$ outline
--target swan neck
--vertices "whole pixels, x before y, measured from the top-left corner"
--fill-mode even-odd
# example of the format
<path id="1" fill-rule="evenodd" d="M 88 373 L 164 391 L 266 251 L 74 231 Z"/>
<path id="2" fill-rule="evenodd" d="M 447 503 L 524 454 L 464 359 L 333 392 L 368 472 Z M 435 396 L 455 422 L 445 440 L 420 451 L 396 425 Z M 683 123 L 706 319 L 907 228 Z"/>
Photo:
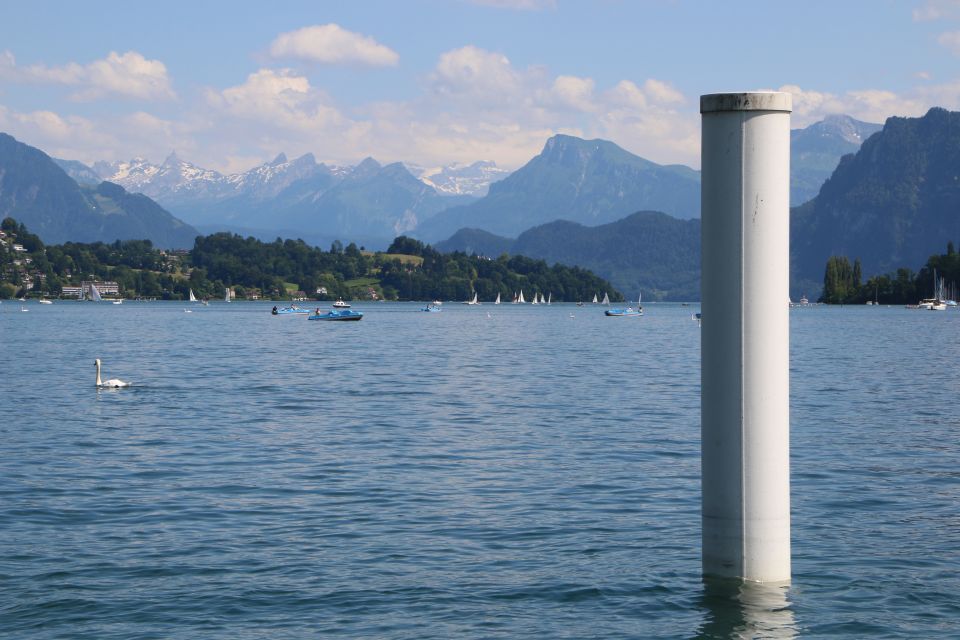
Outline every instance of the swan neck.
<path id="1" fill-rule="evenodd" d="M 96 365 L 96 385 L 98 386 L 102 386 L 101 377 L 101 366 L 99 362 L 97 362 Z"/>

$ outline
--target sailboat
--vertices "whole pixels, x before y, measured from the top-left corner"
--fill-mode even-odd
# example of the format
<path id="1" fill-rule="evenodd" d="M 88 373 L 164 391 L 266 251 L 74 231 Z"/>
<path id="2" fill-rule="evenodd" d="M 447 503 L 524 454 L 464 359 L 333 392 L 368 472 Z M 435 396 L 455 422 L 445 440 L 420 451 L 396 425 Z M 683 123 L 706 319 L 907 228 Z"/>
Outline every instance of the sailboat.
<path id="1" fill-rule="evenodd" d="M 598 303 L 598 299 L 596 294 L 595 293 L 592 300 L 592 304 L 596 304 Z"/>
<path id="2" fill-rule="evenodd" d="M 230 301 L 231 303 L 231 292 L 229 287 L 225 287 L 225 296 L 224 301 L 229 303 Z"/>
<path id="3" fill-rule="evenodd" d="M 194 293 L 191 287 L 189 290 L 189 301 L 192 302 L 196 302 L 198 301 L 194 294 Z"/>
<path id="4" fill-rule="evenodd" d="M 605 291 L 602 303 L 604 305 L 610 306 L 610 302 L 608 294 Z"/>
<path id="5" fill-rule="evenodd" d="M 476 305 L 480 304 L 478 301 L 478 294 L 479 293 L 475 292 L 473 297 L 472 300 L 462 302 L 464 303 L 462 304 L 472 305 Z"/>
<path id="6" fill-rule="evenodd" d="M 942 276 L 939 280 L 935 269 L 933 274 L 934 282 L 934 294 L 933 298 L 921 300 L 918 306 L 921 309 L 940 311 L 945 311 L 947 307 L 944 297 L 944 282 Z"/>
<path id="7" fill-rule="evenodd" d="M 497 305 L 501 304 L 501 295 L 499 291 L 496 298 L 494 304 Z"/>
<path id="8" fill-rule="evenodd" d="M 522 290 L 522 288 L 519 293 L 519 298 L 518 296 L 517 303 L 520 304 L 524 304 L 525 302 Z"/>
<path id="9" fill-rule="evenodd" d="M 546 303 L 547 305 L 551 305 L 552 303 L 552 293 L 551 291 L 548 295 L 548 298 Z"/>
<path id="10" fill-rule="evenodd" d="M 101 302 L 102 298 L 100 293 L 95 285 L 91 283 L 90 288 L 90 295 L 91 299 L 95 302 Z"/>
<path id="11" fill-rule="evenodd" d="M 538 299 L 538 295 L 535 291 L 533 298 L 531 302 L 532 305 L 538 305 L 539 303 Z"/>

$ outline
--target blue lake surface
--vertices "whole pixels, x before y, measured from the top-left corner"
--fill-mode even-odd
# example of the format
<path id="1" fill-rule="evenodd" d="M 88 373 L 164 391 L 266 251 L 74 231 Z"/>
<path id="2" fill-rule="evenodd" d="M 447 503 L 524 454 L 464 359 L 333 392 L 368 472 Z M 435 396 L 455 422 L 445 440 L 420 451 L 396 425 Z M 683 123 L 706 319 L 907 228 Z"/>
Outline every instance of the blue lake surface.
<path id="1" fill-rule="evenodd" d="M 308 322 L 304 316 L 272 317 L 269 303 L 213 303 L 208 307 L 178 303 L 25 303 L 0 304 L 3 418 L 0 431 L 0 636 L 14 638 L 840 638 L 960 638 L 960 313 L 865 307 L 795 309 L 791 314 L 791 398 L 793 583 L 788 587 L 705 584 L 700 575 L 699 330 L 690 317 L 696 306 L 649 304 L 643 318 L 604 318 L 600 307 L 447 304 L 440 314 L 420 313 L 421 304 L 359 304 L 365 319 L 352 323 Z M 135 386 L 119 390 L 95 390 L 93 359 L 102 358 L 105 378 L 129 379 Z"/>

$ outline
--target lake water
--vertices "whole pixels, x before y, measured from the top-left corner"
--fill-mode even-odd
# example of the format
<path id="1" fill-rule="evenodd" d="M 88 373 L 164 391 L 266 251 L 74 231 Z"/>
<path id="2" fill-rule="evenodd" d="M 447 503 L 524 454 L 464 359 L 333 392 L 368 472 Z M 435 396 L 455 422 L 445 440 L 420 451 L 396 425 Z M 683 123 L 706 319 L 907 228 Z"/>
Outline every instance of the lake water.
<path id="1" fill-rule="evenodd" d="M 793 582 L 788 588 L 703 583 L 699 572 L 699 330 L 690 317 L 696 306 L 650 304 L 643 318 L 604 318 L 599 307 L 447 304 L 440 314 L 419 313 L 417 304 L 360 304 L 365 319 L 352 323 L 309 322 L 302 316 L 270 316 L 271 303 L 216 303 L 184 313 L 183 303 L 25 303 L 0 304 L 3 363 L 0 477 L 0 636 L 15 638 L 794 638 L 960 638 L 960 340 L 960 314 L 871 307 L 805 308 L 791 311 Z M 96 391 L 93 359 L 103 359 L 104 377 L 131 380 L 133 388 Z"/>

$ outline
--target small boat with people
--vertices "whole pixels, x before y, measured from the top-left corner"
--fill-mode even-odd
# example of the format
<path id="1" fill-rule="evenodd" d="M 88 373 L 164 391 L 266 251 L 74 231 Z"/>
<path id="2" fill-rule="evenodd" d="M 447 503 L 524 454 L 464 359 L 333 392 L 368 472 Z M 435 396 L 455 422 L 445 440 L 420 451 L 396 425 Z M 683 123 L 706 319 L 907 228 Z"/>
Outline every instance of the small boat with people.
<path id="1" fill-rule="evenodd" d="M 355 311 L 348 309 L 334 309 L 324 313 L 318 308 L 315 312 L 308 316 L 308 320 L 343 321 L 360 321 L 363 317 L 363 313 L 359 311 Z"/>
<path id="2" fill-rule="evenodd" d="M 424 307 L 419 310 L 423 312 L 437 313 L 442 311 L 442 307 L 435 302 L 428 304 Z"/>
<path id="3" fill-rule="evenodd" d="M 274 306 L 271 312 L 272 315 L 279 315 L 302 314 L 308 314 L 312 312 L 308 309 L 304 309 L 299 307 L 295 305 L 290 305 L 292 306 L 281 308 L 276 307 L 278 306 Z"/>
<path id="4" fill-rule="evenodd" d="M 638 305 L 636 309 L 630 306 L 623 308 L 609 308 L 604 311 L 605 316 L 611 317 L 634 316 L 643 316 L 643 310 L 641 302 L 642 298 L 642 294 L 638 299 Z M 609 302 L 607 295 L 605 293 L 604 301 Z"/>

